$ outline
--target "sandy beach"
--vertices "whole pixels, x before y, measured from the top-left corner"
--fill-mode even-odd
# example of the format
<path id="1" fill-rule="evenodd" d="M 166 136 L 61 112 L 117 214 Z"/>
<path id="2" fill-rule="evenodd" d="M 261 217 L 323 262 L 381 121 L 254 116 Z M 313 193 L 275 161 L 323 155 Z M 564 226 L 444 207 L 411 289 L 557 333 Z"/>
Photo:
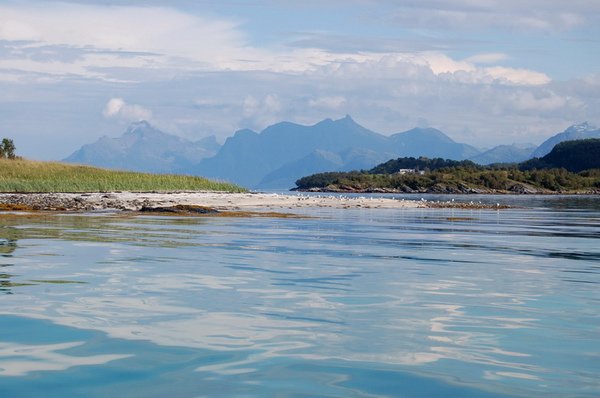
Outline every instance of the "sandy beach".
<path id="1" fill-rule="evenodd" d="M 108 193 L 4 193 L 0 194 L 0 201 L 6 208 L 10 207 L 37 210 L 94 211 L 111 209 L 127 211 L 139 211 L 143 209 L 161 207 L 166 208 L 176 206 L 201 206 L 221 211 L 287 211 L 291 209 L 308 208 L 383 208 L 387 209 L 420 208 L 428 207 L 426 202 L 418 200 L 398 200 L 390 198 L 344 197 L 325 195 L 290 195 L 270 193 L 236 193 L 202 192 L 146 193 L 124 192 Z"/>

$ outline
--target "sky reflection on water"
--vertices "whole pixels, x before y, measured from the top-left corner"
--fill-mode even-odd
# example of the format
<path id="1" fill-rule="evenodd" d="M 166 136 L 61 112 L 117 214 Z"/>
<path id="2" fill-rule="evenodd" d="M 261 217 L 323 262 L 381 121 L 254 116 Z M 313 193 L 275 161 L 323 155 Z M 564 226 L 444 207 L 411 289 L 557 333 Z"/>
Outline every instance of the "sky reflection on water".
<path id="1" fill-rule="evenodd" d="M 157 396 L 160 389 L 152 390 L 166 374 L 182 379 L 175 396 L 193 396 L 207 388 L 215 395 L 241 394 L 265 396 L 281 387 L 282 395 L 379 396 L 438 396 L 452 392 L 465 396 L 528 396 L 541 393 L 550 396 L 597 396 L 600 392 L 600 313 L 599 212 L 589 208 L 581 212 L 522 208 L 503 211 L 414 209 L 402 211 L 368 210 L 345 211 L 321 210 L 319 219 L 249 219 L 93 216 L 3 217 L 0 221 L 0 263 L 1 312 L 13 325 L 13 333 L 0 333 L 0 390 L 27 391 L 26 379 L 53 380 L 84 372 L 83 368 L 101 368 L 107 372 L 87 383 L 105 383 L 107 387 L 145 386 L 147 394 Z M 123 369 L 138 368 L 157 351 L 171 358 L 130 378 Z M 54 325 L 23 333 L 29 323 L 50 320 Z M 84 355 L 68 355 L 81 344 L 95 347 Z M 55 329 L 56 340 L 44 341 L 44 329 Z M 85 330 L 106 336 L 90 338 Z M 15 366 L 15 361 L 38 365 Z"/>

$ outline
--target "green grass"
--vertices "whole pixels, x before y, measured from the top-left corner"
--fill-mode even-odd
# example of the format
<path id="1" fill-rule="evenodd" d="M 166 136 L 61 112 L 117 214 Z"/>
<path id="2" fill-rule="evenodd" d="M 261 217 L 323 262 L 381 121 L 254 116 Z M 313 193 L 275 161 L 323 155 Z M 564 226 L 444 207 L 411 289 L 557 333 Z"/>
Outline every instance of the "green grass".
<path id="1" fill-rule="evenodd" d="M 245 192 L 245 189 L 232 184 L 214 181 L 201 177 L 165 174 L 153 174 L 113 170 L 54 162 L 44 162 L 19 159 L 15 160 L 0 159 L 0 192 L 100 192 L 123 191 L 143 192 L 156 191 L 210 191 Z"/>

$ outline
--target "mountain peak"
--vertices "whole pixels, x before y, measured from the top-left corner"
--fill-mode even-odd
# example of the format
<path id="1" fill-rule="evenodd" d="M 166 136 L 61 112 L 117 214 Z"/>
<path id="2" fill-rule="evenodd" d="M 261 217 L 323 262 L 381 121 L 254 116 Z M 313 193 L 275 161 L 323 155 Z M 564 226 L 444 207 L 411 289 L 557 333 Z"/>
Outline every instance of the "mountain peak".
<path id="1" fill-rule="evenodd" d="M 243 128 L 243 129 L 238 130 L 234 133 L 234 137 L 249 136 L 254 136 L 259 134 L 252 130 L 247 128 Z"/>
<path id="2" fill-rule="evenodd" d="M 330 118 L 326 118 L 316 123 L 314 126 L 315 126 L 325 125 L 330 124 L 335 122 Z"/>
<path id="3" fill-rule="evenodd" d="M 416 127 L 401 133 L 394 134 L 392 137 L 402 137 L 414 139 L 435 139 L 441 142 L 454 143 L 452 139 L 441 131 L 437 129 L 430 127 L 422 128 L 424 127 Z"/>
<path id="4" fill-rule="evenodd" d="M 580 133 L 597 130 L 598 128 L 592 125 L 586 121 L 583 122 L 578 124 L 576 124 L 571 126 L 564 131 L 567 132 L 576 132 Z"/>
<path id="5" fill-rule="evenodd" d="M 600 129 L 586 122 L 583 123 L 572 125 L 561 133 L 559 133 L 549 138 L 545 141 L 532 153 L 532 157 L 542 157 L 551 152 L 554 147 L 561 142 L 579 139 L 592 138 L 596 138 L 600 137 Z"/>
<path id="6" fill-rule="evenodd" d="M 131 123 L 127 129 L 125 133 L 126 134 L 132 133 L 138 130 L 142 129 L 142 130 L 146 129 L 150 129 L 153 128 L 150 124 L 150 123 L 145 120 L 141 120 L 141 121 Z"/>
<path id="7" fill-rule="evenodd" d="M 334 120 L 330 118 L 327 118 L 322 120 L 315 124 L 315 126 L 318 125 L 325 125 L 334 124 L 338 125 L 351 126 L 356 125 L 360 126 L 351 116 L 347 114 L 345 117 L 338 119 Z"/>
<path id="8" fill-rule="evenodd" d="M 347 126 L 352 126 L 356 125 L 361 126 L 349 115 L 347 113 L 345 117 L 338 120 L 336 120 L 336 122 L 341 123 Z"/>

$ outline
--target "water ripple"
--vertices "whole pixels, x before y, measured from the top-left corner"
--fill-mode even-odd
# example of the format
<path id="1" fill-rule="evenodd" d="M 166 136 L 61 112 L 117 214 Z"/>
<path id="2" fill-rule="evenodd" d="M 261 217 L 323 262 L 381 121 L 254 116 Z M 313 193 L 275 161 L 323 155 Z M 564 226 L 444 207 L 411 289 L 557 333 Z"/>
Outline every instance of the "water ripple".
<path id="1" fill-rule="evenodd" d="M 0 306 L 15 328 L 1 339 L 0 365 L 1 387 L 18 389 L 10 380 L 32 375 L 51 384 L 58 374 L 75 381 L 92 380 L 99 386 L 96 396 L 105 396 L 109 388 L 132 386 L 148 395 L 160 396 L 175 379 L 180 396 L 192 396 L 201 390 L 212 396 L 242 395 L 269 396 L 284 388 L 288 395 L 371 396 L 396 396 L 399 390 L 413 396 L 489 396 L 593 397 L 599 395 L 600 351 L 600 293 L 599 212 L 589 203 L 585 211 L 525 208 L 502 211 L 439 209 L 337 211 L 323 208 L 315 219 L 250 219 L 83 216 L 0 219 L 0 291 Z M 40 351 L 39 368 L 18 367 L 12 355 L 1 354 L 18 350 Z M 67 345 L 82 341 L 87 348 L 100 339 L 105 345 L 71 356 Z M 32 318 L 52 320 L 54 327 L 35 328 L 24 320 Z M 65 338 L 40 342 L 43 330 Z M 107 369 L 93 378 L 81 368 Z M 82 335 L 78 329 L 104 333 L 102 338 Z M 123 371 L 138 368 L 138 377 Z M 55 283 L 51 281 L 73 281 L 86 283 Z"/>

